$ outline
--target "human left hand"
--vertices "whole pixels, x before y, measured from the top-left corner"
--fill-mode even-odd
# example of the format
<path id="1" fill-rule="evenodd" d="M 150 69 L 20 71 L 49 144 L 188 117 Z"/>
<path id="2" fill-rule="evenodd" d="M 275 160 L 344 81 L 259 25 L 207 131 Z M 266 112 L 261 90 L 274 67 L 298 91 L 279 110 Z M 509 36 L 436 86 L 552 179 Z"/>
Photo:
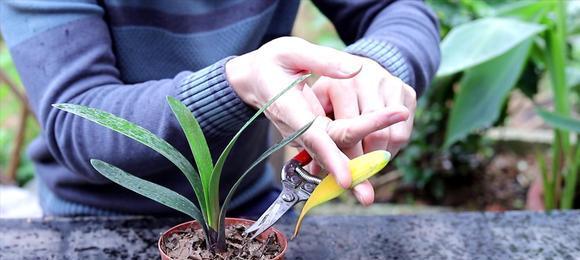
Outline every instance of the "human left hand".
<path id="1" fill-rule="evenodd" d="M 387 150 L 394 156 L 409 141 L 413 125 L 413 117 L 416 107 L 416 93 L 413 88 L 407 85 L 400 79 L 392 75 L 378 63 L 368 58 L 356 57 L 361 59 L 362 69 L 356 76 L 346 79 L 335 79 L 327 77 L 322 77 L 313 84 L 312 88 L 325 113 L 332 116 L 336 119 L 345 119 L 352 118 L 386 108 L 396 106 L 405 106 L 409 111 L 409 116 L 406 120 L 374 132 L 364 137 L 362 141 L 346 146 L 339 147 L 350 159 L 366 153 L 377 150 Z M 371 204 L 374 199 L 374 193 L 371 185 L 367 182 L 354 188 L 354 194 L 365 204 Z"/>

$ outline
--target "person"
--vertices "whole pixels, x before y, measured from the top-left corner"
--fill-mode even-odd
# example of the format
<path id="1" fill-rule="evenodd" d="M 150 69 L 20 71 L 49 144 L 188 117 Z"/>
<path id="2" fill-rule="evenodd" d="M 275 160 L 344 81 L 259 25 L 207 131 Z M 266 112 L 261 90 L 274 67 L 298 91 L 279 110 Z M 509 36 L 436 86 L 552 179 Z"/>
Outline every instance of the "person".
<path id="1" fill-rule="evenodd" d="M 348 159 L 373 150 L 384 149 L 396 154 L 408 140 L 412 129 L 416 99 L 427 87 L 437 68 L 440 59 L 438 25 L 435 15 L 422 1 L 370 0 L 366 1 L 326 0 L 313 1 L 323 14 L 328 17 L 347 46 L 343 51 L 316 45 L 290 35 L 300 1 L 266 0 L 173 0 L 169 1 L 137 0 L 88 0 L 60 1 L 5 0 L 0 3 L 0 29 L 25 87 L 31 107 L 41 127 L 41 135 L 30 144 L 28 154 L 35 164 L 40 186 L 40 201 L 45 214 L 62 216 L 132 214 L 171 215 L 172 210 L 110 182 L 91 167 L 89 160 L 94 158 L 106 161 L 124 170 L 174 190 L 190 198 L 195 195 L 184 178 L 171 163 L 150 149 L 121 135 L 83 119 L 51 107 L 54 103 L 74 103 L 105 110 L 144 127 L 169 142 L 184 154 L 189 154 L 186 140 L 166 101 L 168 95 L 176 97 L 188 107 L 200 123 L 209 143 L 214 160 L 230 138 L 255 111 L 291 82 L 308 71 L 321 76 L 312 86 L 303 84 L 288 92 L 266 111 L 265 116 L 245 132 L 231 154 L 222 178 L 222 189 L 227 190 L 242 172 L 268 145 L 268 120 L 285 137 L 318 116 L 315 124 L 298 140 L 298 145 L 308 150 L 315 160 L 312 170 L 317 173 L 322 168 L 335 175 L 339 184 L 346 188 L 352 183 L 347 165 Z M 261 214 L 276 195 L 272 178 L 274 170 L 266 163 L 259 166 L 245 182 L 231 204 L 233 215 Z M 373 188 L 368 181 L 353 188 L 356 197 L 364 205 L 372 204 L 374 197 Z"/>

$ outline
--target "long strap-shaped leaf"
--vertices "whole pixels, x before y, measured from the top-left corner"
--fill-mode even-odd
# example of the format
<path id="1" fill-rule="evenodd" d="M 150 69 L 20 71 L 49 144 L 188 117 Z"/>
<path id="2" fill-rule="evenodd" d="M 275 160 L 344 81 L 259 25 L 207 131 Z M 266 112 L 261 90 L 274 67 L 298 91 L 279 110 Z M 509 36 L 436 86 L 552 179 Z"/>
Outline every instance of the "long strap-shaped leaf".
<path id="1" fill-rule="evenodd" d="M 244 130 L 257 118 L 273 103 L 280 97 L 288 91 L 293 88 L 300 83 L 310 76 L 312 74 L 305 74 L 294 81 L 282 91 L 270 100 L 250 118 L 235 135 L 230 141 L 218 159 L 213 170 L 210 183 L 210 199 L 218 201 L 219 199 L 219 185 L 221 173 L 225 162 L 228 156 L 237 140 L 241 135 Z M 219 204 L 219 202 L 213 202 L 213 201 L 209 204 L 214 205 Z"/>
<path id="2" fill-rule="evenodd" d="M 274 145 L 268 149 L 257 158 L 251 165 L 240 177 L 232 187 L 229 192 L 222 206 L 219 216 L 220 224 L 218 242 L 221 239 L 225 239 L 225 234 L 224 221 L 226 212 L 230 201 L 232 197 L 241 183 L 244 178 L 259 164 L 266 159 L 272 154 L 282 148 L 296 139 L 306 132 L 312 125 L 316 119 L 314 119 L 304 126 L 295 132 L 278 143 Z"/>
<path id="3" fill-rule="evenodd" d="M 571 116 L 564 116 L 560 114 L 554 113 L 556 112 L 551 112 L 540 107 L 536 107 L 536 111 L 542 118 L 545 122 L 555 128 L 575 132 L 580 132 L 580 120 L 576 119 Z"/>
<path id="4" fill-rule="evenodd" d="M 201 224 L 205 232 L 206 228 L 204 224 L 203 217 L 201 213 L 194 203 L 183 196 L 167 188 L 132 175 L 117 167 L 97 159 L 91 159 L 91 163 L 94 168 L 104 176 L 110 180 L 128 189 L 157 202 L 186 214 L 197 220 Z"/>
<path id="5" fill-rule="evenodd" d="M 191 112 L 185 105 L 176 99 L 168 95 L 167 100 L 181 127 L 187 139 L 199 172 L 203 189 L 204 196 L 198 199 L 203 214 L 209 226 L 213 226 L 214 216 L 217 213 L 210 204 L 209 183 L 213 168 L 213 164 L 210 151 L 206 140 L 200 125 Z"/>
<path id="6" fill-rule="evenodd" d="M 53 104 L 54 107 L 76 115 L 103 126 L 124 135 L 149 147 L 164 156 L 179 168 L 186 177 L 192 186 L 198 199 L 203 197 L 202 185 L 199 176 L 189 161 L 176 149 L 166 141 L 158 137 L 148 130 L 131 122 L 107 112 L 97 109 L 75 104 Z"/>

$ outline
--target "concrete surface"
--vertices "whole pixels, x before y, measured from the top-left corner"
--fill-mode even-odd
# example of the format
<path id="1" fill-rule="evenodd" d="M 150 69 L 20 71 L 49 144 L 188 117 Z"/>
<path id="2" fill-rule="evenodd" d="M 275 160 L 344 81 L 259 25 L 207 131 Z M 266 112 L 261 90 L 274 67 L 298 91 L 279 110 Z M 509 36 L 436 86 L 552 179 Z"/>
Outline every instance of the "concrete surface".
<path id="1" fill-rule="evenodd" d="M 318 216 L 308 217 L 303 225 L 302 232 L 294 241 L 290 241 L 286 259 L 580 259 L 580 210 L 547 214 L 526 212 L 490 213 L 449 213 L 413 216 Z M 0 219 L 0 259 L 26 259 L 30 258 L 49 259 L 159 259 L 156 244 L 160 232 L 183 220 L 134 217 L 120 218 L 66 218 L 29 220 L 21 219 Z M 290 236 L 295 219 L 284 218 L 276 226 Z"/>

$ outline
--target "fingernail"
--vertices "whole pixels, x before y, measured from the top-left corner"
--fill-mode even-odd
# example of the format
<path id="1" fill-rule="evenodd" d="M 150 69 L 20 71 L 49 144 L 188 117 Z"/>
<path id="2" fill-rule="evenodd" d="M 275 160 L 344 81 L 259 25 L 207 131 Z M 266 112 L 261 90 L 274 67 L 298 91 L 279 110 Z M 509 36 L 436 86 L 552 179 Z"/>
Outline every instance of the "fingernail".
<path id="1" fill-rule="evenodd" d="M 343 187 L 341 188 L 348 189 L 350 188 L 350 181 L 349 181 L 345 179 L 344 179 L 340 181 L 340 185 Z"/>
<path id="2" fill-rule="evenodd" d="M 392 121 L 403 121 L 407 119 L 407 115 L 404 113 L 399 112 L 397 113 L 393 114 L 388 118 Z"/>
<path id="3" fill-rule="evenodd" d="M 361 204 L 362 206 L 367 207 L 371 205 L 371 202 L 368 200 L 366 198 L 363 194 L 359 192 L 355 189 L 353 189 L 353 194 Z"/>
<path id="4" fill-rule="evenodd" d="M 353 62 L 344 62 L 340 65 L 339 69 L 341 73 L 347 75 L 351 75 L 357 73 L 361 68 L 361 64 Z"/>

